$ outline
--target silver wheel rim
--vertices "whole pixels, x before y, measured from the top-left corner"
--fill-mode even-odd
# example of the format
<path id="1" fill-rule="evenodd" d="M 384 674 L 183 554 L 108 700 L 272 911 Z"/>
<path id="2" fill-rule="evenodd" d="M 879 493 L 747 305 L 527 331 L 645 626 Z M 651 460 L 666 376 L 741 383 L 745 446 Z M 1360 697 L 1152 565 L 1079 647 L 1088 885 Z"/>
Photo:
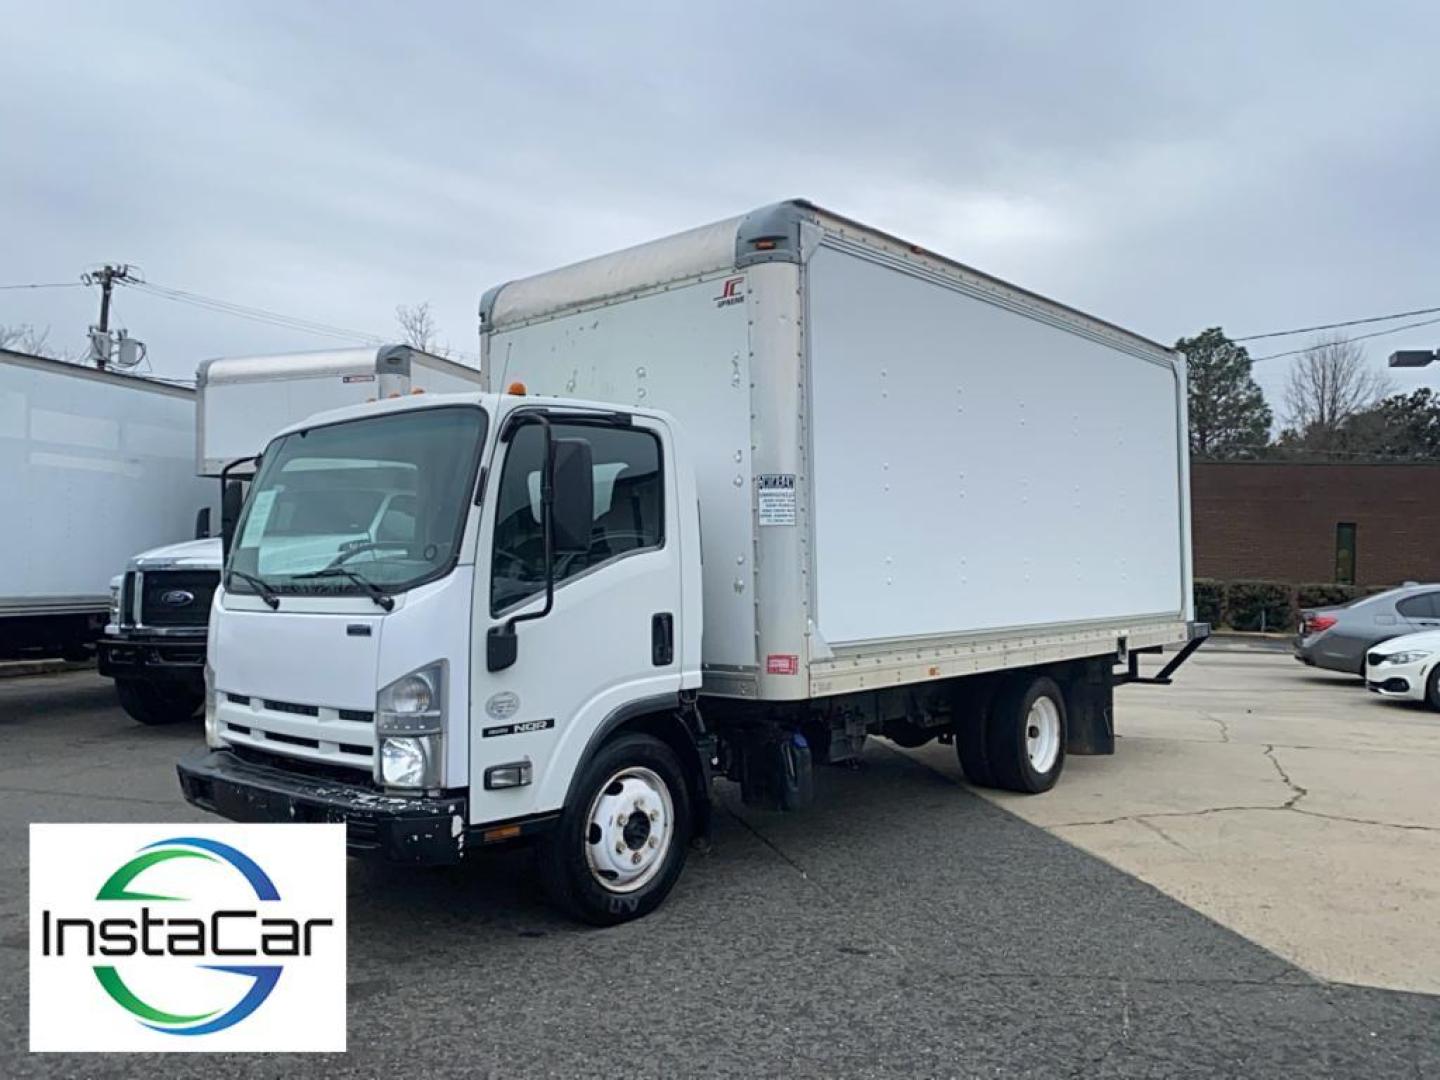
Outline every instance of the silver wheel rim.
<path id="1" fill-rule="evenodd" d="M 658 774 L 648 768 L 633 766 L 615 772 L 599 789 L 589 807 L 584 842 L 587 863 L 593 878 L 609 892 L 630 893 L 640 889 L 656 876 L 665 863 L 674 836 L 674 805 L 667 784 Z"/>
<path id="2" fill-rule="evenodd" d="M 1047 695 L 1041 694 L 1032 704 L 1026 717 L 1026 750 L 1030 765 L 1037 773 L 1046 774 L 1052 769 L 1059 755 L 1061 734 L 1060 712 L 1057 703 Z"/>

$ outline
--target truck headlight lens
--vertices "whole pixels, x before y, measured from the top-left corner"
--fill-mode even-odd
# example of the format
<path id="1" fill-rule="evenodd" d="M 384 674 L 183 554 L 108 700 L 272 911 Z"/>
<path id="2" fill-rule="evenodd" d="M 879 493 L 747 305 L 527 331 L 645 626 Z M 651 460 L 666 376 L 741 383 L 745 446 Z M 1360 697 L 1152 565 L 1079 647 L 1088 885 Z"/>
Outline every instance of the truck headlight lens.
<path id="1" fill-rule="evenodd" d="M 382 743 L 380 758 L 381 780 L 386 786 L 413 788 L 422 788 L 429 785 L 431 772 L 429 748 L 430 739 L 413 737 L 385 738 Z"/>
<path id="2" fill-rule="evenodd" d="M 121 622 L 121 609 L 123 589 L 123 575 L 118 575 L 109 580 L 109 604 L 108 623 L 118 627 Z"/>
<path id="3" fill-rule="evenodd" d="M 206 743 L 212 749 L 224 746 L 219 733 L 219 722 L 217 712 L 217 696 L 215 690 L 214 671 L 207 656 L 204 668 L 204 727 Z"/>
<path id="4" fill-rule="evenodd" d="M 1422 661 L 1431 654 L 1427 651 L 1404 651 L 1379 657 L 1378 664 L 1408 664 Z"/>
<path id="5" fill-rule="evenodd" d="M 443 783 L 443 737 L 447 667 L 446 661 L 436 661 L 401 677 L 379 691 L 376 702 L 375 727 L 379 743 L 375 778 L 386 787 L 428 789 L 441 787 Z"/>

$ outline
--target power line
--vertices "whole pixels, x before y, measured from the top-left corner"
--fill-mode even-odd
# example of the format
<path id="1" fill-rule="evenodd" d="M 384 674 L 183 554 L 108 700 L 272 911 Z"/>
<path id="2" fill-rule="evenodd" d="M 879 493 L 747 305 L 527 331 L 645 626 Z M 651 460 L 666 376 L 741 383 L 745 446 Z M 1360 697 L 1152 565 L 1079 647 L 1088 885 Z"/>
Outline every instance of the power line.
<path id="1" fill-rule="evenodd" d="M 1440 318 L 1434 318 L 1348 338 L 1347 341 L 1358 341 L 1383 336 L 1408 330 L 1440 323 Z M 1251 358 L 1252 364 L 1262 361 L 1293 356 L 1308 352 L 1314 347 L 1310 346 L 1284 352 Z"/>
<path id="2" fill-rule="evenodd" d="M 156 284 L 152 282 L 130 281 L 127 286 L 158 297 L 208 310 L 296 331 L 348 341 L 381 345 L 388 339 L 364 331 L 331 325 L 308 319 L 284 314 Z"/>
<path id="3" fill-rule="evenodd" d="M 1372 323 L 1390 321 L 1397 319 L 1440 312 L 1440 307 L 1432 307 L 1387 315 L 1370 317 L 1320 325 L 1232 338 L 1233 342 L 1240 342 L 1282 337 Z"/>
<path id="4" fill-rule="evenodd" d="M 28 289 L 38 289 L 84 287 L 85 283 L 77 281 L 75 282 L 45 283 L 15 284 L 0 285 L 0 291 Z"/>

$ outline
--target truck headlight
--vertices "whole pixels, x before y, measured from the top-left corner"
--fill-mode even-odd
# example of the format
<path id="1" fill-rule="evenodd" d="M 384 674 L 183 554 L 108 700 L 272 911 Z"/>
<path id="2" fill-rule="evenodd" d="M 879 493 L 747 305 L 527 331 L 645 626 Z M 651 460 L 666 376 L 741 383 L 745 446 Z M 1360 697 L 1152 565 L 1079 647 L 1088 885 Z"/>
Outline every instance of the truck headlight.
<path id="1" fill-rule="evenodd" d="M 1431 654 L 1427 651 L 1404 651 L 1382 656 L 1377 658 L 1378 664 L 1408 664 L 1422 661 Z"/>
<path id="2" fill-rule="evenodd" d="M 213 749 L 224 745 L 219 733 L 219 722 L 217 712 L 217 696 L 215 690 L 214 670 L 207 656 L 204 666 L 204 727 L 206 744 Z"/>
<path id="3" fill-rule="evenodd" d="M 387 787 L 414 788 L 437 788 L 442 782 L 442 747 L 447 666 L 445 661 L 437 661 L 405 675 L 380 690 L 377 696 L 375 723 L 379 744 L 376 765 L 376 779 Z"/>
<path id="4" fill-rule="evenodd" d="M 437 737 L 391 737 L 383 739 L 380 756 L 381 781 L 386 787 L 420 788 L 434 786 L 433 778 L 436 772 L 433 757 L 436 750 Z"/>
<path id="5" fill-rule="evenodd" d="M 122 610 L 121 612 L 124 575 L 116 575 L 109 580 L 109 605 L 108 620 L 109 624 L 118 627 L 121 622 Z"/>

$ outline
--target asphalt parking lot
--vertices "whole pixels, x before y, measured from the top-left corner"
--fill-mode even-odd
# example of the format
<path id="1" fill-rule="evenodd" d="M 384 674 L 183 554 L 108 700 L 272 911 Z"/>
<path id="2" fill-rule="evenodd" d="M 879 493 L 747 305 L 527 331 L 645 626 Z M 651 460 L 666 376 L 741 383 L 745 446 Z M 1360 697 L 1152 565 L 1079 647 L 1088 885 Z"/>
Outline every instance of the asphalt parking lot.
<path id="1" fill-rule="evenodd" d="M 905 754 L 875 739 L 859 769 L 824 770 L 818 807 L 794 816 L 747 812 L 725 790 L 712 851 L 695 857 L 668 905 L 645 921 L 603 931 L 572 927 L 541 905 L 525 852 L 492 855 L 460 870 L 425 871 L 350 864 L 349 1053 L 311 1057 L 75 1057 L 26 1054 L 26 825 L 33 821 L 203 821 L 178 798 L 172 761 L 199 738 L 197 729 L 141 729 L 118 711 L 109 684 L 90 672 L 0 681 L 0 906 L 6 963 L 0 971 L 0 1074 L 7 1076 L 277 1076 L 459 1075 L 1407 1076 L 1440 1074 L 1440 802 L 1430 793 L 1440 756 L 1440 716 L 1375 700 L 1343 679 L 1305 670 L 1284 655 L 1215 651 L 1184 668 L 1176 687 L 1126 687 L 1117 705 L 1120 751 L 1112 758 L 1072 759 L 1057 790 L 1035 799 L 980 797 L 964 785 L 945 746 Z"/>

